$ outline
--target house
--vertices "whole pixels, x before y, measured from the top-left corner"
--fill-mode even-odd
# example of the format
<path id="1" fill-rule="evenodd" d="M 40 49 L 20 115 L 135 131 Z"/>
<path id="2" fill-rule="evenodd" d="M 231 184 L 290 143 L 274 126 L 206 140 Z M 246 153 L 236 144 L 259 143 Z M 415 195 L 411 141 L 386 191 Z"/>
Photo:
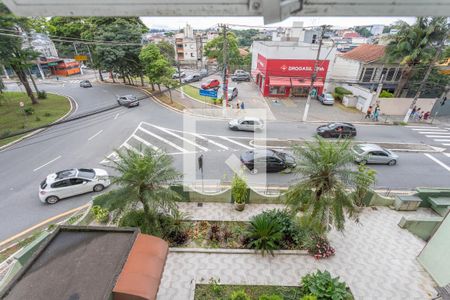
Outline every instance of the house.
<path id="1" fill-rule="evenodd" d="M 343 82 L 346 83 L 357 84 L 374 90 L 380 82 L 381 77 L 384 76 L 383 82 L 383 89 L 391 91 L 394 91 L 401 77 L 402 71 L 402 67 L 398 64 L 388 64 L 383 60 L 385 52 L 385 46 L 381 45 L 363 44 L 347 52 L 336 55 L 334 62 L 334 66 L 331 79 L 335 83 Z"/>
<path id="2" fill-rule="evenodd" d="M 19 299 L 48 300 L 75 299 L 118 300 L 155 300 L 168 253 L 168 243 L 158 238 L 140 233 L 138 229 L 130 228 L 62 226 L 44 240 L 28 261 L 0 293 L 0 300 Z"/>

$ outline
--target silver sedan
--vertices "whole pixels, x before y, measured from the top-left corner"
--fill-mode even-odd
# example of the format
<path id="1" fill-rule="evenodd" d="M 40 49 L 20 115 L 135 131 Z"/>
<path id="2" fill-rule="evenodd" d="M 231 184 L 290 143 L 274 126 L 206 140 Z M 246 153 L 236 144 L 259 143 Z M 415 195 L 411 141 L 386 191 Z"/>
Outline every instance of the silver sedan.
<path id="1" fill-rule="evenodd" d="M 366 163 L 375 164 L 387 164 L 391 166 L 397 164 L 399 156 L 391 151 L 384 148 L 378 145 L 374 144 L 357 144 L 352 147 L 352 150 L 355 155 L 355 161 L 359 163 L 366 164 Z"/>

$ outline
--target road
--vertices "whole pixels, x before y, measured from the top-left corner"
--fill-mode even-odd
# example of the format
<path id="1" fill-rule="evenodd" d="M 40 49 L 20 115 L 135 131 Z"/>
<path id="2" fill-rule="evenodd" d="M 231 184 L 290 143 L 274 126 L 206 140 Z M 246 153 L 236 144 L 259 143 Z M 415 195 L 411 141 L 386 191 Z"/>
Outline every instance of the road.
<path id="1" fill-rule="evenodd" d="M 231 179 L 232 169 L 236 167 L 236 161 L 225 165 L 225 161 L 234 154 L 238 157 L 240 153 L 250 148 L 249 142 L 253 137 L 252 133 L 228 131 L 226 121 L 207 119 L 183 115 L 167 109 L 150 99 L 142 100 L 140 107 L 130 109 L 119 107 L 103 113 L 52 127 L 5 150 L 0 153 L 0 179 L 2 183 L 0 187 L 0 241 L 48 218 L 83 204 L 90 200 L 93 194 L 84 195 L 61 201 L 55 205 L 47 205 L 40 202 L 37 197 L 38 185 L 48 174 L 60 170 L 75 167 L 105 167 L 104 159 L 119 147 L 130 146 L 136 149 L 140 147 L 153 146 L 164 150 L 173 156 L 175 166 L 188 177 L 191 172 L 193 177 L 186 180 L 198 180 L 200 176 L 199 172 L 194 172 L 196 159 L 200 153 L 204 153 L 205 161 L 204 179 Z M 450 158 L 444 154 L 400 153 L 400 163 L 396 166 L 372 166 L 377 172 L 377 187 L 397 189 L 411 189 L 418 186 L 449 186 L 450 178 Z M 395 126 L 359 125 L 357 141 L 423 143 L 439 147 L 449 147 L 450 143 L 445 137 L 450 135 L 450 129 L 429 127 L 429 129 Z M 90 89 L 79 88 L 77 81 L 43 86 L 46 90 L 70 96 L 77 102 L 76 115 L 115 104 L 116 95 L 131 94 L 144 97 L 143 93 L 137 89 L 118 85 L 94 83 L 94 87 Z M 296 139 L 311 139 L 318 124 L 311 123 L 269 122 L 267 128 L 267 138 Z M 263 182 L 272 185 L 286 185 L 295 178 L 293 174 L 269 174 L 266 179 L 262 174 L 254 176 L 249 174 L 248 178 L 256 184 Z"/>

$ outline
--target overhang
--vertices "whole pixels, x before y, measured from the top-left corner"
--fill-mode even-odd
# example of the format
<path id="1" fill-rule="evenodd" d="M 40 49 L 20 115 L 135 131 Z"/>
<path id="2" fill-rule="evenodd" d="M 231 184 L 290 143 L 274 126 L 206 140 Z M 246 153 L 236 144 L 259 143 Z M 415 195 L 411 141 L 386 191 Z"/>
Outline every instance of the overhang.
<path id="1" fill-rule="evenodd" d="M 269 86 L 291 86 L 291 82 L 290 77 L 278 77 L 270 76 L 269 79 Z"/>

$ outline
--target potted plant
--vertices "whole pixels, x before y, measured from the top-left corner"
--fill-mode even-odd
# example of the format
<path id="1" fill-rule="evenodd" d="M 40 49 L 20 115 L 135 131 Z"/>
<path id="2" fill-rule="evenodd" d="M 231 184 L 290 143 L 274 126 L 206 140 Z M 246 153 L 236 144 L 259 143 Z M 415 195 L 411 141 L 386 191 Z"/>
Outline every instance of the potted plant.
<path id="1" fill-rule="evenodd" d="M 234 201 L 235 209 L 239 211 L 243 211 L 245 207 L 245 204 L 248 199 L 249 195 L 249 192 L 247 184 L 245 180 L 236 174 L 233 177 L 231 189 L 232 199 Z"/>

